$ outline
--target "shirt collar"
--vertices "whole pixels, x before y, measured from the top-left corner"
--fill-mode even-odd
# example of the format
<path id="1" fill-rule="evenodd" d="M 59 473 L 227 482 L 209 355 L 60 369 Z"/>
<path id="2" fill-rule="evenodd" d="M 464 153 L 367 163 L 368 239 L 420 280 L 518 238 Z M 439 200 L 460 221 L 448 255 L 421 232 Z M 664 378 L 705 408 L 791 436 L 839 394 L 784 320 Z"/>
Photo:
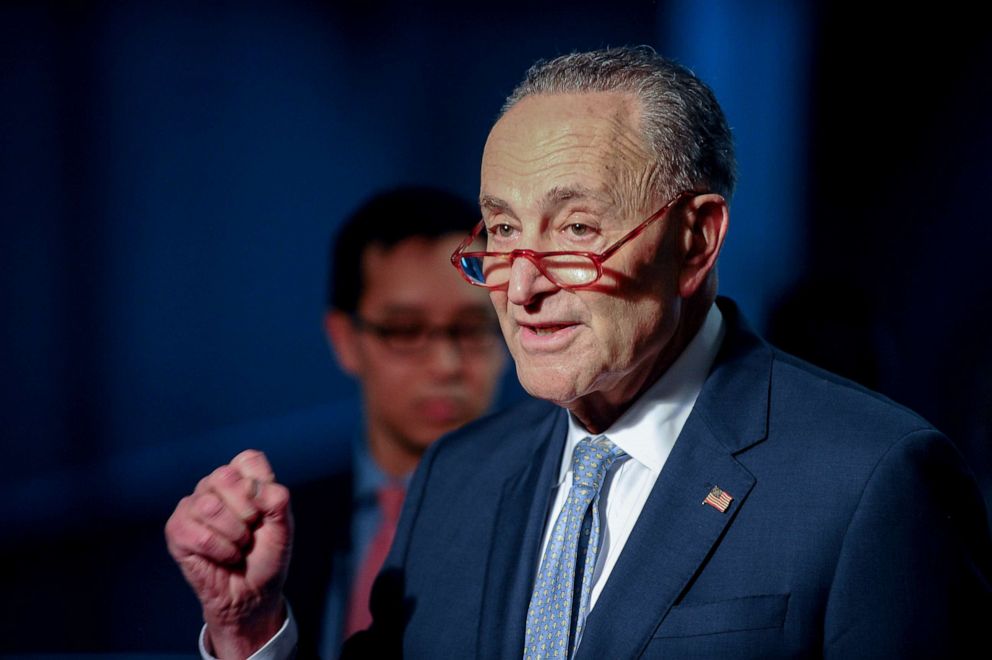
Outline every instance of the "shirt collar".
<path id="1" fill-rule="evenodd" d="M 660 472 L 695 403 L 717 354 L 725 333 L 725 322 L 717 306 L 713 303 L 700 329 L 671 366 L 603 434 L 632 458 L 656 474 Z M 571 468 L 571 458 L 575 445 L 590 434 L 570 412 L 568 418 L 568 433 L 559 476 L 559 485 Z"/>
<path id="2" fill-rule="evenodd" d="M 390 483 L 395 483 L 407 487 L 412 475 L 406 475 L 395 479 L 388 476 L 378 465 L 373 458 L 369 450 L 365 435 L 359 431 L 353 440 L 352 446 L 353 488 L 353 497 L 357 502 L 366 501 L 377 502 L 377 492 Z"/>

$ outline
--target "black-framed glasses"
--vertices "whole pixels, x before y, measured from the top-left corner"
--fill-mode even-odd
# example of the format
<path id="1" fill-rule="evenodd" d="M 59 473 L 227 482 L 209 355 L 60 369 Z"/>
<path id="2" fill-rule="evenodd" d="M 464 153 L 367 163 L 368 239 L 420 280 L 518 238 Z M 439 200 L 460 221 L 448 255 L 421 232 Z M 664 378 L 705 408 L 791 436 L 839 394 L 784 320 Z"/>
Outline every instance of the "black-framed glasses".
<path id="1" fill-rule="evenodd" d="M 494 321 L 484 320 L 460 321 L 445 325 L 437 325 L 419 322 L 377 322 L 352 314 L 352 319 L 357 329 L 373 335 L 382 341 L 385 346 L 397 353 L 406 354 L 415 354 L 425 352 L 434 338 L 445 337 L 455 344 L 462 353 L 467 354 L 488 350 L 497 345 L 499 340 L 498 326 Z"/>
<path id="2" fill-rule="evenodd" d="M 594 284 L 603 276 L 602 264 L 627 243 L 642 233 L 653 223 L 664 216 L 678 202 L 686 197 L 702 195 L 707 193 L 694 191 L 682 191 L 628 233 L 600 253 L 581 251 L 561 251 L 541 252 L 528 249 L 517 249 L 509 252 L 469 251 L 486 226 L 484 220 L 480 221 L 469 236 L 463 241 L 451 256 L 451 262 L 465 280 L 471 284 L 489 289 L 504 287 L 508 283 L 513 262 L 520 257 L 532 262 L 542 274 L 559 288 L 570 290 L 585 288 Z"/>

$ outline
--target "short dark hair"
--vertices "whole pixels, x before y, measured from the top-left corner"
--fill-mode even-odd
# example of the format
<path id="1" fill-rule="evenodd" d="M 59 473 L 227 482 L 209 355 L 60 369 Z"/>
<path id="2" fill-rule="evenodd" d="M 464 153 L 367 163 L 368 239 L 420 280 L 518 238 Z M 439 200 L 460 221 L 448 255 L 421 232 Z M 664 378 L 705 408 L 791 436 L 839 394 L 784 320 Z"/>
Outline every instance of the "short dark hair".
<path id="1" fill-rule="evenodd" d="M 367 249 L 374 245 L 388 249 L 409 238 L 435 239 L 454 233 L 468 233 L 480 217 L 478 207 L 465 199 L 445 190 L 428 186 L 404 186 L 381 191 L 370 197 L 348 216 L 332 240 L 330 246 L 326 304 L 328 308 L 350 313 L 356 312 L 364 287 L 363 258 Z"/>

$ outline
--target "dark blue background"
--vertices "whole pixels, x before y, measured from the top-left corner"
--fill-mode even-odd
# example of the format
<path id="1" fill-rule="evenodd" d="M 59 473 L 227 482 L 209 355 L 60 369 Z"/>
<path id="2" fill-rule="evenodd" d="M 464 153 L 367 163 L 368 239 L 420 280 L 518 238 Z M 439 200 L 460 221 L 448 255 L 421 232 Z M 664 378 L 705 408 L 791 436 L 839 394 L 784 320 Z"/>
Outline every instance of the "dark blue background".
<path id="1" fill-rule="evenodd" d="M 501 101 L 534 59 L 604 45 L 648 43 L 688 65 L 713 85 L 728 114 L 739 149 L 740 181 L 721 269 L 721 291 L 736 298 L 756 326 L 784 346 L 854 377 L 919 411 L 958 441 L 991 494 L 989 447 L 992 436 L 992 298 L 988 262 L 992 132 L 992 39 L 976 16 L 932 11 L 870 19 L 854 9 L 799 3 L 672 0 L 668 2 L 441 3 L 380 2 L 357 6 L 298 2 L 100 3 L 84 6 L 23 2 L 0 7 L 0 300 L 2 304 L 0 428 L 6 477 L 0 482 L 3 600 L 0 651 L 190 650 L 199 612 L 165 553 L 160 530 L 173 505 L 207 471 L 248 445 L 266 449 L 284 481 L 300 481 L 336 462 L 341 450 L 324 439 L 357 423 L 355 387 L 334 367 L 320 329 L 328 238 L 341 218 L 377 188 L 402 183 L 433 183 L 475 197 L 481 148 Z M 501 402 L 522 396 L 510 373 Z"/>

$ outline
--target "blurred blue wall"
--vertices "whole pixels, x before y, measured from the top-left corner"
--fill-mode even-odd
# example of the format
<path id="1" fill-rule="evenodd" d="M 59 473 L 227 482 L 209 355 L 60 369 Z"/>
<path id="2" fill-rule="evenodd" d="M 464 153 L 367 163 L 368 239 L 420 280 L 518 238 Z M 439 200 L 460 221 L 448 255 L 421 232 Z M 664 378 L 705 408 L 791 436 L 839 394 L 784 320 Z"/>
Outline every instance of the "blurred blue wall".
<path id="1" fill-rule="evenodd" d="M 731 224 L 719 267 L 720 292 L 735 299 L 758 329 L 763 331 L 772 308 L 802 272 L 807 255 L 804 230 L 808 95 L 813 73 L 811 38 L 814 29 L 809 4 L 762 0 L 739 2 L 732 0 L 674 0 L 668 3 L 659 22 L 659 40 L 665 51 L 682 60 L 712 87 L 726 114 L 734 135 L 738 164 L 738 187 L 732 203 Z"/>

